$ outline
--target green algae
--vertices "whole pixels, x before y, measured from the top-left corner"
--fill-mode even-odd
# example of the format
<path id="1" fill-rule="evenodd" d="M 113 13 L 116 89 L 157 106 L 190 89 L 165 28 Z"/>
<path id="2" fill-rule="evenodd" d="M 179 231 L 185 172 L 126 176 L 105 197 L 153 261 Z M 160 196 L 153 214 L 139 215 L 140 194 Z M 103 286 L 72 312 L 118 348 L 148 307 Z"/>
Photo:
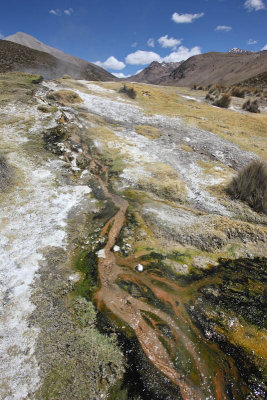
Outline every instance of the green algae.
<path id="1" fill-rule="evenodd" d="M 77 270 L 83 274 L 83 278 L 77 284 L 75 288 L 75 295 L 84 297 L 89 300 L 91 299 L 93 295 L 99 288 L 98 274 L 97 265 L 97 256 L 96 254 L 97 248 L 96 251 L 92 251 L 88 252 L 87 251 L 83 251 L 76 262 L 75 267 Z M 100 250 L 100 245 L 99 248 Z"/>

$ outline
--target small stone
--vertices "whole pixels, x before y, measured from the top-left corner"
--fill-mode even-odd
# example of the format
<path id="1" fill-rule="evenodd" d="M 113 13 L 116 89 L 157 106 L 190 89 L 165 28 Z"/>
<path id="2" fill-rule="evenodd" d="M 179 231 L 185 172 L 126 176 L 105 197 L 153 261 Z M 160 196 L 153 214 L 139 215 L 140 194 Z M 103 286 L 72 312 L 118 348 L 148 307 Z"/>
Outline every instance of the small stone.
<path id="1" fill-rule="evenodd" d="M 68 277 L 68 280 L 73 282 L 75 283 L 79 281 L 80 279 L 80 275 L 77 273 L 75 273 L 71 275 Z"/>
<path id="2" fill-rule="evenodd" d="M 117 252 L 120 251 L 120 247 L 116 245 L 113 247 L 113 252 Z"/>
<path id="3" fill-rule="evenodd" d="M 136 266 L 136 270 L 139 272 L 143 272 L 144 268 L 145 267 L 141 264 L 139 264 Z"/>
<path id="4" fill-rule="evenodd" d="M 105 249 L 104 248 L 102 249 L 97 252 L 96 253 L 99 259 L 100 258 L 105 258 L 106 257 L 105 254 Z"/>

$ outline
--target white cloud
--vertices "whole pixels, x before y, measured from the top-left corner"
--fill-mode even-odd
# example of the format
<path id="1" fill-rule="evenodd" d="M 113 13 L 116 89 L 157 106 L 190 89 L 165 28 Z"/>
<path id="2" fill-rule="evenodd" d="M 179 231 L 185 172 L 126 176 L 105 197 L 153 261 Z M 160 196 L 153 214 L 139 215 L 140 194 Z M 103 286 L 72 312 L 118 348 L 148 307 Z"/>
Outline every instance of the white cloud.
<path id="1" fill-rule="evenodd" d="M 181 44 L 182 39 L 168 38 L 168 35 L 167 35 L 160 37 L 158 40 L 159 44 L 164 48 L 166 48 L 170 47 L 175 49 L 177 46 L 177 45 Z"/>
<path id="2" fill-rule="evenodd" d="M 74 10 L 71 8 L 67 8 L 69 9 L 65 9 L 64 12 L 66 15 L 71 16 L 72 13 L 73 15 Z"/>
<path id="3" fill-rule="evenodd" d="M 138 42 L 137 44 L 137 42 L 133 42 L 131 45 L 131 47 L 137 47 Z"/>
<path id="4" fill-rule="evenodd" d="M 155 47 L 154 39 L 153 38 L 149 38 L 147 42 L 147 45 L 150 47 Z"/>
<path id="5" fill-rule="evenodd" d="M 58 9 L 54 9 L 56 10 L 52 9 L 48 12 L 53 15 L 60 16 L 62 15 L 61 11 Z"/>
<path id="6" fill-rule="evenodd" d="M 101 67 L 116 70 L 121 70 L 125 68 L 125 64 L 122 62 L 118 60 L 113 56 L 110 56 L 107 60 L 103 62 L 97 61 L 96 60 L 95 64 Z"/>
<path id="7" fill-rule="evenodd" d="M 224 25 L 218 25 L 215 29 L 215 31 L 223 31 L 228 32 L 232 30 L 232 27 Z"/>
<path id="8" fill-rule="evenodd" d="M 246 0 L 244 4 L 244 7 L 249 11 L 256 11 L 260 10 L 265 9 L 265 6 L 262 0 Z"/>
<path id="9" fill-rule="evenodd" d="M 128 55 L 125 60 L 127 64 L 138 65 L 144 65 L 149 64 L 154 61 L 161 62 L 178 62 L 183 61 L 187 59 L 192 56 L 197 55 L 202 53 L 200 47 L 196 46 L 190 49 L 181 45 L 177 50 L 172 52 L 168 55 L 164 57 L 160 57 L 160 55 L 154 52 L 150 52 L 144 51 L 139 50 L 134 53 Z M 141 72 L 141 69 L 135 73 Z"/>
<path id="10" fill-rule="evenodd" d="M 258 44 L 257 43 L 258 41 L 257 40 L 249 39 L 248 41 L 247 39 L 247 44 L 250 45 Z"/>
<path id="11" fill-rule="evenodd" d="M 123 73 L 111 73 L 118 78 L 126 78 L 130 77 L 130 75 L 126 75 Z"/>
<path id="12" fill-rule="evenodd" d="M 204 16 L 204 13 L 192 14 L 180 14 L 175 12 L 172 16 L 172 20 L 177 23 L 191 23 L 196 19 L 200 18 Z"/>
<path id="13" fill-rule="evenodd" d="M 138 50 L 137 51 L 128 55 L 125 59 L 125 60 L 127 64 L 136 65 L 145 65 L 150 63 L 154 61 L 158 61 L 158 63 L 161 59 L 161 58 L 157 53 L 153 52 Z"/>
<path id="14" fill-rule="evenodd" d="M 177 62 L 184 61 L 189 58 L 195 55 L 201 54 L 201 48 L 198 46 L 192 47 L 194 48 L 188 49 L 187 47 L 181 46 L 177 50 L 171 53 L 167 56 L 162 59 L 162 61 L 167 62 Z"/>
<path id="15" fill-rule="evenodd" d="M 143 71 L 143 69 L 140 69 L 136 71 L 135 75 L 136 75 Z"/>
<path id="16" fill-rule="evenodd" d="M 4 36 L 1 32 L 0 34 L 0 39 L 3 39 L 4 37 Z"/>
<path id="17" fill-rule="evenodd" d="M 261 51 L 266 50 L 267 50 L 267 43 L 261 50 Z"/>

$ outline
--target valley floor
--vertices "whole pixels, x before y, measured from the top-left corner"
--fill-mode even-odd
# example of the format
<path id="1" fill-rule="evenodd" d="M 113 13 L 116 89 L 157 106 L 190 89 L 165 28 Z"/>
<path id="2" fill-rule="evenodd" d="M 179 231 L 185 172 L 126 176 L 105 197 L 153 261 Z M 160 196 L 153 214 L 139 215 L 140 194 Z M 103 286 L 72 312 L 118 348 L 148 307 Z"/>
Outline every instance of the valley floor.
<path id="1" fill-rule="evenodd" d="M 244 203 L 230 198 L 226 191 L 227 185 L 239 169 L 266 153 L 267 115 L 219 109 L 204 103 L 202 95 L 184 88 L 159 87 L 142 84 L 132 84 L 138 96 L 133 100 L 118 92 L 121 84 L 80 81 L 65 79 L 32 84 L 30 75 L 13 73 L 0 75 L 0 154 L 4 155 L 11 172 L 10 184 L 0 194 L 1 212 L 0 353 L 0 398 L 7 399 L 186 399 L 264 399 L 265 393 L 264 382 L 267 338 L 264 323 L 264 270 L 266 266 L 266 215 L 254 211 Z M 134 369 L 137 385 L 128 378 Z"/>

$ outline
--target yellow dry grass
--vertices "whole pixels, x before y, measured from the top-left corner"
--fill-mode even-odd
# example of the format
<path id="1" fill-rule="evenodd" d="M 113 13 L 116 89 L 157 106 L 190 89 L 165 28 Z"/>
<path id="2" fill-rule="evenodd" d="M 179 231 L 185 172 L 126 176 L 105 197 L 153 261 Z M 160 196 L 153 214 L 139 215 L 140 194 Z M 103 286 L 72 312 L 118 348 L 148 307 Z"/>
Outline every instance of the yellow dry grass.
<path id="1" fill-rule="evenodd" d="M 145 163 L 144 166 L 146 170 L 151 174 L 149 175 L 144 175 L 139 177 L 139 186 L 147 191 L 149 191 L 157 195 L 158 197 L 172 201 L 185 202 L 187 194 L 187 188 L 185 183 L 180 178 L 178 174 L 173 168 L 166 164 L 162 163 Z"/>
<path id="2" fill-rule="evenodd" d="M 154 139 L 158 138 L 163 134 L 157 128 L 150 126 L 145 125 L 135 126 L 135 131 L 139 134 L 144 136 L 149 139 Z"/>
<path id="3" fill-rule="evenodd" d="M 48 98 L 51 99 L 58 101 L 60 104 L 65 105 L 81 103 L 83 101 L 82 100 L 78 94 L 72 91 L 68 90 L 60 90 L 58 91 L 52 92 L 52 94 L 48 95 Z"/>
<path id="4" fill-rule="evenodd" d="M 179 117 L 183 119 L 185 123 L 214 133 L 233 143 L 237 144 L 242 148 L 246 150 L 252 151 L 261 157 L 266 157 L 267 114 L 250 114 L 246 113 L 242 114 L 232 110 L 217 108 L 205 103 L 201 103 L 183 98 L 178 94 L 190 95 L 198 98 L 200 94 L 185 88 L 156 86 L 145 84 L 135 83 L 131 85 L 137 93 L 137 98 L 132 101 L 139 105 L 148 115 L 160 114 L 172 117 Z M 121 86 L 121 83 L 115 83 L 102 83 L 102 86 L 116 90 Z"/>
<path id="5" fill-rule="evenodd" d="M 219 179 L 223 181 L 228 181 L 233 177 L 235 173 L 231 168 L 224 165 L 219 162 L 214 161 L 210 161 L 198 160 L 198 165 L 201 167 L 203 178 L 210 176 L 214 177 L 215 179 Z"/>
<path id="6" fill-rule="evenodd" d="M 184 144 L 183 144 L 179 147 L 181 147 L 181 149 L 187 152 L 193 152 L 193 148 L 192 150 L 191 146 Z"/>

